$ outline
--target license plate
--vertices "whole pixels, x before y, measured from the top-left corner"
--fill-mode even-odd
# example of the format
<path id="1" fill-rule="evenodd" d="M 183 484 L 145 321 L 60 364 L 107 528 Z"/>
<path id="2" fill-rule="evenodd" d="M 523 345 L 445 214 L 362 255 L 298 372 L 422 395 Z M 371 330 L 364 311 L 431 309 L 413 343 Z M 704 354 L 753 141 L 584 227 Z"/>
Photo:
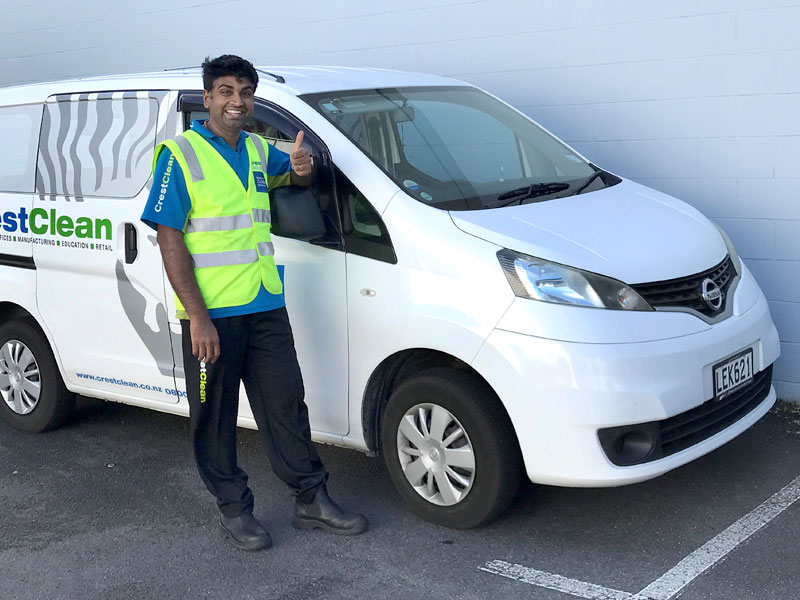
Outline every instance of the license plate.
<path id="1" fill-rule="evenodd" d="M 749 348 L 730 358 L 713 366 L 714 394 L 714 398 L 718 400 L 741 388 L 751 381 L 753 377 L 753 349 Z"/>

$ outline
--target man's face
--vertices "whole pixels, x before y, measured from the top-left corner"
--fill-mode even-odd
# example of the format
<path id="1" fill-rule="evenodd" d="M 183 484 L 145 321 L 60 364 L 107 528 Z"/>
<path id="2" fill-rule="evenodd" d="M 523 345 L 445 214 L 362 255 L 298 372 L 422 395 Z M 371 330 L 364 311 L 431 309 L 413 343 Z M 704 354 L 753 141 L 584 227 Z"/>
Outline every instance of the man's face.
<path id="1" fill-rule="evenodd" d="M 239 79 L 232 75 L 228 75 L 215 79 L 211 92 L 204 90 L 204 105 L 208 110 L 210 115 L 209 120 L 211 124 L 226 132 L 238 133 L 251 115 L 253 111 L 254 101 L 254 90 L 253 83 L 247 79 Z"/>

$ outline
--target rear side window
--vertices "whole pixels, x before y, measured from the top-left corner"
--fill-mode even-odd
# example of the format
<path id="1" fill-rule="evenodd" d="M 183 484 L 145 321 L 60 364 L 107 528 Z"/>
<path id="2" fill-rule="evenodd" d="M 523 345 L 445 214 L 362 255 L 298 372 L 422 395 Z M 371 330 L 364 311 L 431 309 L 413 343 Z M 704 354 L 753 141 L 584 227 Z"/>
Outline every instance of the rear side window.
<path id="1" fill-rule="evenodd" d="M 65 195 L 80 199 L 85 196 L 128 198 L 136 196 L 144 187 L 150 176 L 152 155 L 155 145 L 158 110 L 158 101 L 144 92 L 111 92 L 105 93 L 64 95 L 49 98 L 45 106 L 41 132 L 41 144 L 36 181 L 36 191 L 43 195 Z"/>
<path id="2" fill-rule="evenodd" d="M 42 114 L 42 104 L 20 106 L 0 107 L 0 166 L 0 192 L 33 192 L 34 188 L 37 145 Z"/>

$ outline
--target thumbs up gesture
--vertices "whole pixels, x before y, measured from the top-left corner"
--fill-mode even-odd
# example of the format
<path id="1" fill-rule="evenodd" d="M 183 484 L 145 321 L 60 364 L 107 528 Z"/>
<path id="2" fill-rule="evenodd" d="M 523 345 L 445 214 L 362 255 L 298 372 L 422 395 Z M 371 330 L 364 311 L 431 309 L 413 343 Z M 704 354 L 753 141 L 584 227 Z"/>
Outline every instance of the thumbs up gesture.
<path id="1" fill-rule="evenodd" d="M 308 149 L 302 147 L 302 142 L 304 138 L 304 133 L 302 130 L 298 132 L 294 145 L 290 154 L 290 158 L 292 169 L 297 176 L 304 177 L 312 174 L 312 164 L 311 155 Z"/>

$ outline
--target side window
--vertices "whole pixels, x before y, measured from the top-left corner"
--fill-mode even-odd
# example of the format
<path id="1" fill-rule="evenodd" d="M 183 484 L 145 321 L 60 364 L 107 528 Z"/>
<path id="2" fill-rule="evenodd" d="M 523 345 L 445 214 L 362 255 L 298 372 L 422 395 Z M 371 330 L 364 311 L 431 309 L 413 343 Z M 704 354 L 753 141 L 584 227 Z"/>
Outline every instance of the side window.
<path id="1" fill-rule="evenodd" d="M 0 164 L 2 168 L 0 172 L 0 192 L 24 192 L 31 193 L 34 189 L 36 156 L 42 113 L 42 104 L 36 105 L 0 107 Z"/>
<path id="2" fill-rule="evenodd" d="M 191 127 L 193 121 L 198 120 L 202 122 L 209 118 L 209 112 L 205 110 L 194 110 L 194 109 L 184 113 L 184 129 L 188 131 Z"/>
<path id="3" fill-rule="evenodd" d="M 291 152 L 294 145 L 294 140 L 286 134 L 281 131 L 275 126 L 263 121 L 251 118 L 244 128 L 246 130 L 260 135 L 266 139 L 271 145 L 288 154 Z"/>
<path id="4" fill-rule="evenodd" d="M 39 160 L 37 168 L 36 189 L 39 194 L 73 196 L 79 199 L 85 196 L 128 198 L 136 196 L 144 187 L 150 176 L 152 152 L 155 145 L 158 100 L 136 92 L 78 94 L 52 97 L 46 102 L 42 123 Z"/>
<path id="5" fill-rule="evenodd" d="M 334 167 L 336 181 L 337 193 L 342 206 L 342 221 L 345 243 L 346 252 L 394 264 L 397 260 L 388 232 L 382 219 L 366 198 L 338 168 Z"/>
<path id="6" fill-rule="evenodd" d="M 315 179 L 309 188 L 317 202 L 317 206 L 322 216 L 326 231 L 323 237 L 310 241 L 316 245 L 342 250 L 342 240 L 341 225 L 335 197 L 333 176 L 330 168 L 323 158 L 321 150 L 310 141 L 312 136 L 306 136 L 303 145 L 311 151 L 315 169 Z M 284 115 L 257 103 L 252 117 L 244 127 L 246 131 L 256 133 L 265 138 L 271 146 L 287 154 L 291 152 L 296 134 L 296 127 Z"/>

